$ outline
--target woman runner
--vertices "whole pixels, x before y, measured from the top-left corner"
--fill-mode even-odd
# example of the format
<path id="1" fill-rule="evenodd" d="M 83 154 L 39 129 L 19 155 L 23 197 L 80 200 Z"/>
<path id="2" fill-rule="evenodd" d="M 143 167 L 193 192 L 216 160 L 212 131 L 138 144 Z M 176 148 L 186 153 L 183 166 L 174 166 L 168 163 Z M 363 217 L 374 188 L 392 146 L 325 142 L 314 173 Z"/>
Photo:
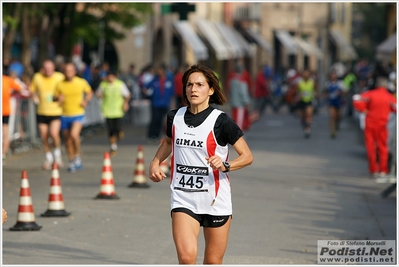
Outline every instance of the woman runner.
<path id="1" fill-rule="evenodd" d="M 150 165 L 150 179 L 154 182 L 159 182 L 167 178 L 160 168 L 160 164 L 172 153 L 172 164 L 170 181 L 171 193 L 171 212 L 173 237 L 177 252 L 179 264 L 196 264 L 198 244 L 198 237 L 202 225 L 205 241 L 204 264 L 221 264 L 227 247 L 228 237 L 232 216 L 232 209 L 230 180 L 228 172 L 240 169 L 251 164 L 253 160 L 252 154 L 243 136 L 243 132 L 227 114 L 209 105 L 212 104 L 221 105 L 226 102 L 226 98 L 221 89 L 217 78 L 212 70 L 202 65 L 194 65 L 184 73 L 182 80 L 183 86 L 183 100 L 187 106 L 168 112 L 167 135 Z M 228 144 L 233 146 L 239 156 L 229 162 Z"/>

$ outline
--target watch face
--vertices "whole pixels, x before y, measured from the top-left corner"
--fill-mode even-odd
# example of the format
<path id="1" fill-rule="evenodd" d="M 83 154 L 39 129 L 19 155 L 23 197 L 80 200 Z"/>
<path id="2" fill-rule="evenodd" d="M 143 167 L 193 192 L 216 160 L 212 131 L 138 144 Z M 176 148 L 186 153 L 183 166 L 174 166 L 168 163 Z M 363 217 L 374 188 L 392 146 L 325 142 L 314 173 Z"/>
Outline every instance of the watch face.
<path id="1" fill-rule="evenodd" d="M 224 165 L 228 172 L 230 169 L 230 164 L 227 162 L 223 162 Z"/>

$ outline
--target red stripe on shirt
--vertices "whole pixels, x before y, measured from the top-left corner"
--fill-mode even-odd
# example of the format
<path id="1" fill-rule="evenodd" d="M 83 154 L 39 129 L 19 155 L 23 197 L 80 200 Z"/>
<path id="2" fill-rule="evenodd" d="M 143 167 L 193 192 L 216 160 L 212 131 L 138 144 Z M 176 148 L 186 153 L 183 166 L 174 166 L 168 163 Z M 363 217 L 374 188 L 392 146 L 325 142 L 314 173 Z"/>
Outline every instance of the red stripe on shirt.
<path id="1" fill-rule="evenodd" d="M 174 155 L 175 150 L 174 152 L 175 136 L 175 132 L 176 128 L 175 125 L 172 125 L 172 152 L 170 171 L 170 183 L 171 185 L 174 174 L 174 162 L 175 164 Z"/>
<path id="2" fill-rule="evenodd" d="M 217 144 L 213 134 L 213 132 L 210 132 L 207 138 L 207 152 L 209 157 L 211 157 L 214 155 L 215 155 Z M 213 170 L 214 179 L 215 187 L 215 199 L 217 195 L 219 190 L 220 182 L 220 178 L 219 176 L 220 174 L 218 170 Z"/>

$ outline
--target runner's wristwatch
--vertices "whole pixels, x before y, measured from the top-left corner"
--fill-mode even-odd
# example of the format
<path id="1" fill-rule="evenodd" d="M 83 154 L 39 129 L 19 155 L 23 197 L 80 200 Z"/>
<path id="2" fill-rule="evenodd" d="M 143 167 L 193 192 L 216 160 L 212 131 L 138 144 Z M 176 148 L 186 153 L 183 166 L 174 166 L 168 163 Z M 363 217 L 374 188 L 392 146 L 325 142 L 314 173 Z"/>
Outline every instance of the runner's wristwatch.
<path id="1" fill-rule="evenodd" d="M 226 173 L 230 171 L 230 164 L 227 162 L 222 162 L 224 166 L 226 169 L 226 170 L 222 172 Z"/>

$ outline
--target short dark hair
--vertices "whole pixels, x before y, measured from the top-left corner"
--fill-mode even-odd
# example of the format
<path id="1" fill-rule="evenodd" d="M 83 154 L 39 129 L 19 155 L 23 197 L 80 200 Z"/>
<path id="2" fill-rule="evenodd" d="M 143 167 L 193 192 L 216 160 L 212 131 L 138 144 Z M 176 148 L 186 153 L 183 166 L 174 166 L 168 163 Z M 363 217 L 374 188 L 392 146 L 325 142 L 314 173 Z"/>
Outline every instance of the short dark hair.
<path id="1" fill-rule="evenodd" d="M 192 65 L 189 69 L 185 71 L 182 78 L 183 90 L 183 100 L 184 104 L 189 105 L 189 102 L 187 96 L 186 90 L 186 86 L 188 79 L 191 74 L 196 72 L 200 72 L 204 75 L 209 86 L 209 87 L 214 89 L 214 93 L 210 96 L 209 103 L 211 104 L 213 103 L 218 105 L 222 105 L 227 102 L 226 96 L 225 95 L 220 86 L 219 80 L 216 76 L 213 70 L 204 65 L 198 64 L 194 64 L 196 65 Z"/>
<path id="2" fill-rule="evenodd" d="M 114 69 L 110 69 L 107 73 L 107 75 L 112 75 L 116 76 L 117 75 L 117 71 Z"/>

